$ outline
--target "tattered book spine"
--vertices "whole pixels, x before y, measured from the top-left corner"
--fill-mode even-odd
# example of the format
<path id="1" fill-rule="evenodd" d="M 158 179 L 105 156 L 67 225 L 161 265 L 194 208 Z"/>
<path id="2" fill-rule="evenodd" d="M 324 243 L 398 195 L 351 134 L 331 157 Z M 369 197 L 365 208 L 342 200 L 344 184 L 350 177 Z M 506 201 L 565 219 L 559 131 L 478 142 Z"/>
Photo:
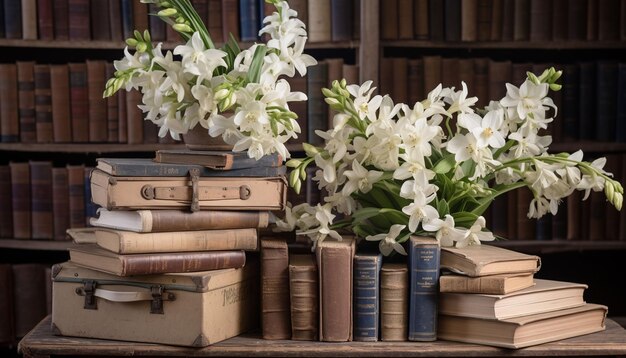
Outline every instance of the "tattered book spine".
<path id="1" fill-rule="evenodd" d="M 353 282 L 354 288 L 354 299 L 353 303 L 354 319 L 353 335 L 355 341 L 378 341 L 379 325 L 379 276 L 382 259 L 381 255 L 356 254 L 354 258 L 354 278 Z"/>
<path id="2" fill-rule="evenodd" d="M 381 341 L 406 341 L 408 336 L 408 269 L 406 264 L 387 263 L 382 266 L 380 277 L 381 283 L 380 287 L 381 337 Z"/>
<path id="3" fill-rule="evenodd" d="M 314 256 L 310 255 L 293 255 L 290 257 L 289 274 L 289 281 L 291 308 L 292 340 L 298 340 L 313 341 L 318 340 L 319 314 L 318 275 L 317 267 Z"/>
<path id="4" fill-rule="evenodd" d="M 261 243 L 261 310 L 262 334 L 264 339 L 291 339 L 291 332 L 289 292 L 288 249 L 286 241 L 281 239 L 262 238 Z"/>

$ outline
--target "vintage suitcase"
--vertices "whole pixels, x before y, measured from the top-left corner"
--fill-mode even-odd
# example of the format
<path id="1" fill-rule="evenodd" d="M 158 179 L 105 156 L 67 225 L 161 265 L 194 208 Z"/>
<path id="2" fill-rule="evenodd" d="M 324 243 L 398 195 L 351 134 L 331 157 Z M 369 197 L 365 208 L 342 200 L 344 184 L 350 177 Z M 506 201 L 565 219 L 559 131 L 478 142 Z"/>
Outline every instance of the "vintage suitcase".
<path id="1" fill-rule="evenodd" d="M 258 326 L 259 278 L 259 263 L 253 261 L 242 268 L 179 274 L 171 274 L 119 277 L 80 267 L 69 262 L 53 265 L 53 291 L 52 330 L 58 335 L 121 340 L 198 347 L 203 347 L 233 337 Z"/>
<path id="2" fill-rule="evenodd" d="M 91 172 L 91 189 L 93 202 L 109 210 L 119 209 L 190 208 L 194 211 L 202 209 L 261 210 L 283 210 L 286 202 L 286 180 L 284 176 L 272 177 L 202 177 L 195 173 L 191 172 L 189 177 L 145 177 L 113 176 L 97 169 Z"/>

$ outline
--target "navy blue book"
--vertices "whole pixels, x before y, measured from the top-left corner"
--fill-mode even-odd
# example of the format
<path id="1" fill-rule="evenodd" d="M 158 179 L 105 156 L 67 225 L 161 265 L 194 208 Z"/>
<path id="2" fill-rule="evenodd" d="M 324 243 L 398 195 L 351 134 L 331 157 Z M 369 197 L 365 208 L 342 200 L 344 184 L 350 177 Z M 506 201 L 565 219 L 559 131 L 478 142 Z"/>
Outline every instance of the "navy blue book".
<path id="1" fill-rule="evenodd" d="M 353 26 L 353 20 L 354 16 L 353 9 L 353 0 L 331 0 L 331 37 L 333 42 L 342 41 L 348 41 L 352 40 Z"/>
<path id="2" fill-rule="evenodd" d="M 620 63 L 618 67 L 618 78 L 617 101 L 617 111 L 616 134 L 616 140 L 619 142 L 626 142 L 626 63 Z"/>
<path id="3" fill-rule="evenodd" d="M 85 226 L 91 226 L 89 222 L 91 217 L 97 217 L 97 209 L 100 207 L 92 201 L 92 197 L 90 181 L 91 172 L 93 168 L 86 167 L 84 170 L 84 189 L 85 211 L 85 220 L 86 218 Z"/>
<path id="4" fill-rule="evenodd" d="M 249 177 L 274 177 L 286 174 L 286 166 L 275 166 L 261 165 L 245 168 L 230 170 L 214 170 L 201 165 L 189 164 L 179 164 L 159 163 L 147 158 L 97 158 L 97 168 L 113 176 L 170 176 L 174 177 L 179 176 L 188 176 L 191 169 L 195 169 L 199 170 L 200 176 L 226 176 Z"/>
<path id="5" fill-rule="evenodd" d="M 322 92 L 322 88 L 327 87 L 328 67 L 328 63 L 324 62 L 319 62 L 317 66 L 313 66 L 308 69 L 307 78 L 307 95 L 308 99 L 307 108 L 307 140 L 310 144 L 319 145 L 323 144 L 323 139 L 316 134 L 314 130 L 319 130 L 326 131 L 328 126 L 328 111 Z"/>
<path id="6" fill-rule="evenodd" d="M 617 104 L 618 70 L 618 66 L 617 62 L 602 61 L 597 63 L 597 86 L 596 90 L 597 98 L 596 105 L 597 111 L 596 130 L 596 139 L 600 141 L 615 141 L 616 137 L 615 133 L 617 118 Z"/>
<path id="7" fill-rule="evenodd" d="M 411 341 L 435 341 L 437 337 L 437 311 L 438 291 L 440 256 L 440 246 L 438 241 L 432 237 L 411 236 L 409 243 L 410 292 L 409 303 L 409 335 L 408 339 Z"/>
<path id="8" fill-rule="evenodd" d="M 380 271 L 382 263 L 382 255 L 370 253 L 357 253 L 354 257 L 353 266 L 353 341 L 377 341 L 379 336 L 379 325 Z"/>
<path id="9" fill-rule="evenodd" d="M 0 38 L 5 38 L 5 27 L 4 8 L 4 0 L 0 0 Z"/>
<path id="10" fill-rule="evenodd" d="M 121 16 L 122 32 L 124 39 L 126 39 L 133 36 L 134 27 L 133 22 L 134 24 L 133 17 L 133 7 L 132 0 L 121 0 Z"/>
<path id="11" fill-rule="evenodd" d="M 6 38 L 11 39 L 22 39 L 22 20 L 21 1 L 15 0 L 4 0 L 4 33 Z"/>
<path id="12" fill-rule="evenodd" d="M 256 0 L 239 0 L 240 18 L 240 35 L 242 41 L 256 41 L 258 38 L 259 25 L 261 20 L 259 18 L 259 2 Z"/>

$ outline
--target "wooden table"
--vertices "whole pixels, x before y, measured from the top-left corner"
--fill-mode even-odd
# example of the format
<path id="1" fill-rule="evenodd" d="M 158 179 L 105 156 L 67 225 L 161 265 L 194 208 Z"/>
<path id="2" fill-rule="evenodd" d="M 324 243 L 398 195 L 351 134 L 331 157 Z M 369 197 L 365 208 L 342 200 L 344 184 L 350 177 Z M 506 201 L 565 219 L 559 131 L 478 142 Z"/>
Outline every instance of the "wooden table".
<path id="1" fill-rule="evenodd" d="M 253 334 L 236 337 L 205 348 L 191 348 L 130 342 L 55 336 L 51 332 L 50 326 L 51 318 L 47 317 L 22 339 L 17 350 L 26 357 L 75 356 L 87 355 L 92 356 L 199 356 L 216 357 L 254 356 L 269 357 L 283 356 L 290 357 L 326 357 L 330 356 L 387 357 L 409 356 L 420 357 L 445 356 L 449 357 L 542 356 L 626 356 L 626 330 L 612 320 L 607 320 L 605 331 L 518 350 L 511 350 L 478 345 L 441 341 L 429 343 L 405 342 L 363 342 L 333 343 L 290 341 L 276 341 L 264 340 Z"/>

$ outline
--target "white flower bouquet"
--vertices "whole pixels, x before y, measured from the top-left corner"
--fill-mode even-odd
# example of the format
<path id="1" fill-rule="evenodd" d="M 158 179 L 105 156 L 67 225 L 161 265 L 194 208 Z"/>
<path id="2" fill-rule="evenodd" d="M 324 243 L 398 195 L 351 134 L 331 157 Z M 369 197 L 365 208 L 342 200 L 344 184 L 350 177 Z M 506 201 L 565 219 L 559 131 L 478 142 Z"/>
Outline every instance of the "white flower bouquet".
<path id="1" fill-rule="evenodd" d="M 379 249 L 385 255 L 395 252 L 407 254 L 401 244 L 413 234 L 435 236 L 443 246 L 465 247 L 494 239 L 494 235 L 485 228 L 486 222 L 482 215 L 496 197 L 514 189 L 531 190 L 533 197 L 528 213 L 529 217 L 538 218 L 548 213 L 556 214 L 560 201 L 576 190 L 585 191 L 585 200 L 591 191 L 603 191 L 609 201 L 620 211 L 623 199 L 623 186 L 603 170 L 606 161 L 603 157 L 590 163 L 583 161 L 583 152 L 552 154 L 547 153 L 552 137 L 539 134 L 554 118 L 557 109 L 548 95 L 549 90 L 560 90 L 556 81 L 562 74 L 551 68 L 539 76 L 529 73 L 526 81 L 519 88 L 507 83 L 507 96 L 481 109 L 474 108 L 477 98 L 468 96 L 468 90 L 464 82 L 461 90 L 439 86 L 430 92 L 426 99 L 411 106 L 402 103 L 394 104 L 389 96 L 374 95 L 370 80 L 361 86 L 335 81 L 330 89 L 324 89 L 325 100 L 336 112 L 333 129 L 315 132 L 324 139 L 323 148 L 305 144 L 306 158 L 289 160 L 286 164 L 293 168 L 289 180 L 291 186 L 298 192 L 306 175 L 306 167 L 314 163 L 318 168 L 312 180 L 328 194 L 318 206 L 303 204 L 288 209 L 285 218 L 278 222 L 278 229 L 306 235 L 316 244 L 329 236 L 340 241 L 339 228 L 348 228 L 361 239 L 379 242 Z"/>
<path id="2" fill-rule="evenodd" d="M 164 54 L 161 43 L 154 45 L 147 30 L 143 34 L 135 30 L 134 38 L 127 39 L 124 58 L 114 63 L 116 69 L 115 76 L 107 81 L 104 97 L 111 96 L 120 88 L 142 90 L 142 111 L 146 113 L 145 118 L 160 127 L 159 136 L 163 137 L 169 133 L 175 140 L 199 124 L 213 137 L 221 137 L 237 151 L 247 150 L 248 156 L 258 159 L 268 153 L 277 152 L 287 159 L 290 155 L 285 145 L 286 141 L 297 136 L 300 130 L 296 114 L 289 109 L 289 102 L 306 100 L 306 94 L 299 92 L 293 92 L 284 77 L 305 76 L 308 66 L 316 64 L 316 60 L 303 52 L 307 37 L 303 22 L 294 17 L 298 14 L 289 7 L 287 1 L 265 0 L 275 6 L 277 11 L 263 20 L 264 26 L 258 35 L 269 34 L 268 44 L 255 44 L 242 51 L 233 37 L 221 49 L 217 49 L 206 27 L 188 0 L 141 0 L 142 3 L 154 3 L 161 9 L 157 15 L 172 26 L 187 42 Z M 133 54 L 128 46 L 135 49 Z"/>

